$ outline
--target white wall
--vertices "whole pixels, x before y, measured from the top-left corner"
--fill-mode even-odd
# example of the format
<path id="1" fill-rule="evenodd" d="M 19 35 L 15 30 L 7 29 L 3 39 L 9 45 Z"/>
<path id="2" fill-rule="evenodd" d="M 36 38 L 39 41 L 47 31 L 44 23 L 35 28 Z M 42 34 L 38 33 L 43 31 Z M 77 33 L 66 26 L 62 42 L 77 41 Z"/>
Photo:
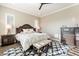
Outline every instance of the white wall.
<path id="1" fill-rule="evenodd" d="M 0 35 L 4 35 L 5 33 L 5 14 L 8 13 L 13 14 L 15 17 L 15 27 L 18 27 L 24 24 L 29 24 L 33 26 L 34 26 L 34 20 L 39 19 L 37 17 L 23 13 L 12 9 L 0 6 Z M 0 36 L 0 38 L 1 38 L 1 37 Z M 1 39 L 0 41 L 1 42 Z M 1 43 L 0 44 L 1 46 Z"/>
<path id="2" fill-rule="evenodd" d="M 62 25 L 66 25 L 68 27 L 77 26 L 74 24 L 79 24 L 79 5 L 71 8 L 69 8 L 64 10 L 53 14 L 45 17 L 41 18 L 40 23 L 41 27 L 41 31 L 44 32 L 45 32 L 52 35 L 52 36 L 56 36 L 58 33 L 60 37 L 60 27 L 62 27 Z"/>
<path id="3" fill-rule="evenodd" d="M 65 25 L 69 27 L 74 26 L 74 24 L 79 24 L 79 4 L 78 6 L 72 7 L 62 11 L 54 13 L 54 14 L 41 18 L 38 18 L 34 16 L 23 13 L 15 10 L 0 6 L 0 35 L 3 35 L 5 30 L 5 24 L 4 26 L 5 18 L 5 13 L 10 13 L 15 15 L 15 26 L 17 27 L 24 24 L 29 24 L 33 26 L 34 26 L 34 20 L 36 19 L 40 19 L 40 24 L 42 33 L 43 32 L 45 32 L 52 35 L 53 36 L 57 36 L 57 34 L 60 34 L 60 27 L 62 27 L 62 25 Z"/>
<path id="4" fill-rule="evenodd" d="M 23 13 L 12 9 L 0 6 L 0 35 L 4 35 L 5 31 L 5 14 L 8 13 L 13 14 L 15 17 L 15 27 L 18 27 L 24 24 L 29 24 L 33 26 L 34 26 L 34 20 L 39 18 L 37 18 L 37 17 Z"/>

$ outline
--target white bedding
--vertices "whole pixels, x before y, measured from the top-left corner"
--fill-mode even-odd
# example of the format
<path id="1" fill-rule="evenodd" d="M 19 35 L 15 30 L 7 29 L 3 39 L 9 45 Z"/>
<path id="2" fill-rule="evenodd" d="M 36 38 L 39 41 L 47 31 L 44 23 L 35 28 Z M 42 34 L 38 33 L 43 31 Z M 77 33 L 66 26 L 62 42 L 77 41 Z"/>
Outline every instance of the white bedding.
<path id="1" fill-rule="evenodd" d="M 45 33 L 35 33 L 37 32 L 31 33 L 22 33 L 24 32 L 17 34 L 16 37 L 17 40 L 20 41 L 21 44 L 23 48 L 23 50 L 27 50 L 32 44 L 42 40 L 45 40 L 49 38 L 49 36 Z"/>

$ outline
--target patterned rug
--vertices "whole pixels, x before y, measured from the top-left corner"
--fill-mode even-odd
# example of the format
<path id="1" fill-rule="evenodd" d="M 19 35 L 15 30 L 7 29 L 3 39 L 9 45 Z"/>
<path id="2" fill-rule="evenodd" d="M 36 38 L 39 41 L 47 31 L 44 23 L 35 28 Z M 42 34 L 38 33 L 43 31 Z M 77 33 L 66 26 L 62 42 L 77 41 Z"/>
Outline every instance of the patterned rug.
<path id="1" fill-rule="evenodd" d="M 40 55 L 43 56 L 67 56 L 67 54 L 69 47 L 68 45 L 64 45 L 59 43 L 60 42 L 54 41 L 52 43 L 52 47 L 49 47 L 47 52 L 44 52 Z M 22 48 L 23 47 L 18 47 L 16 48 L 12 48 L 8 50 L 3 53 L 3 56 L 24 56 L 24 54 Z M 38 56 L 37 52 L 36 54 L 35 51 L 33 49 L 29 48 L 25 54 L 27 55 L 25 56 Z"/>
<path id="2" fill-rule="evenodd" d="M 79 56 L 79 47 L 74 47 L 68 50 L 68 55 L 71 56 Z"/>

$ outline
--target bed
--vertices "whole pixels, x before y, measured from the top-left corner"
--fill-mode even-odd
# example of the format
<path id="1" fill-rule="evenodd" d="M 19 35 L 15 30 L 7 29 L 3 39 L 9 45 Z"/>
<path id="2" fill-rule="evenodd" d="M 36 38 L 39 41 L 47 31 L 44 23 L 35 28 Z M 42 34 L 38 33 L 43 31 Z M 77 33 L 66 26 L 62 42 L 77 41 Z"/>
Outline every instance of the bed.
<path id="1" fill-rule="evenodd" d="M 20 41 L 21 44 L 24 51 L 25 51 L 30 48 L 30 46 L 37 42 L 44 40 L 46 40 L 50 37 L 45 33 L 37 33 L 35 30 L 35 28 L 28 24 L 24 24 L 24 25 L 17 28 L 16 27 L 16 32 L 17 34 L 15 36 L 18 41 Z"/>

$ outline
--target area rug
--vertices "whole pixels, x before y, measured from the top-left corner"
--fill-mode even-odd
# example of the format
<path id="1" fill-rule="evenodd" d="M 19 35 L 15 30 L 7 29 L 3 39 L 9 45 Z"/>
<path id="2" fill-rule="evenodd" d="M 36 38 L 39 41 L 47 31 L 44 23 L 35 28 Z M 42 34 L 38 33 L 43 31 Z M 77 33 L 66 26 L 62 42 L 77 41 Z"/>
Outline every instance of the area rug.
<path id="1" fill-rule="evenodd" d="M 52 47 L 49 47 L 47 52 L 44 52 L 40 55 L 43 56 L 67 56 L 67 54 L 69 47 L 68 45 L 64 45 L 56 41 L 52 41 Z M 22 47 L 16 47 L 18 48 L 13 48 L 6 50 L 3 54 L 3 56 L 24 56 L 24 52 L 23 53 Z M 38 56 L 37 52 L 36 54 L 34 50 L 29 48 L 27 52 L 25 54 L 27 56 Z"/>
<path id="2" fill-rule="evenodd" d="M 71 56 L 79 56 L 79 47 L 74 47 L 68 50 L 68 55 Z"/>

